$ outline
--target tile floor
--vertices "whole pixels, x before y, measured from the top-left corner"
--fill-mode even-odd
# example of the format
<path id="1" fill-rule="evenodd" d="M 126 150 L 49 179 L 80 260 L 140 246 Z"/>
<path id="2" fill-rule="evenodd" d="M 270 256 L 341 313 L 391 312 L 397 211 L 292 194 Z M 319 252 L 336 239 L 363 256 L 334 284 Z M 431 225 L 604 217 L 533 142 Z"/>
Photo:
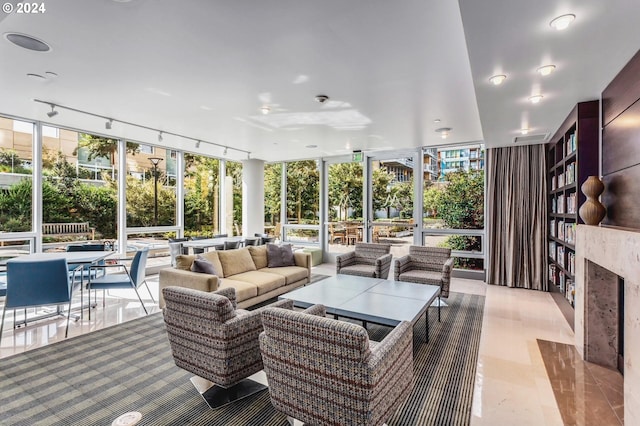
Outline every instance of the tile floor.
<path id="1" fill-rule="evenodd" d="M 573 345 L 573 333 L 549 294 L 535 291 L 490 286 L 478 281 L 453 278 L 451 291 L 486 295 L 486 300 L 472 411 L 471 425 L 562 425 L 563 421 L 538 344 L 537 339 Z M 129 290 L 117 290 L 107 295 L 105 309 L 100 302 L 92 312 L 92 320 L 88 320 L 86 311 L 83 319 L 76 322 L 72 320 L 69 329 L 69 336 L 76 336 L 124 322 L 145 315 L 134 293 Z M 64 340 L 65 319 L 44 320 L 13 330 L 9 313 L 0 348 L 0 358 Z M 158 312 L 158 307 L 150 299 L 146 290 L 142 287 L 141 295 L 149 312 Z M 331 275 L 335 273 L 335 265 L 324 264 L 314 268 L 314 273 Z M 158 275 L 148 277 L 148 281 L 152 294 L 158 295 Z M 614 377 L 620 374 L 605 370 L 600 377 Z M 590 402 L 585 400 L 575 405 L 581 406 Z M 587 424 L 579 421 L 575 424 Z"/>

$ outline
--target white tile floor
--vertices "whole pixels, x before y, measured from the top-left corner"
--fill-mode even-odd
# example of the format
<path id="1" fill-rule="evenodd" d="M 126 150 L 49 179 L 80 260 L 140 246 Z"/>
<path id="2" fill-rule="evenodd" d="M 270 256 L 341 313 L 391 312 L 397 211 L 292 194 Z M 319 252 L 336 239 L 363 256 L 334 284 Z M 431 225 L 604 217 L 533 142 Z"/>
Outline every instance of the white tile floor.
<path id="1" fill-rule="evenodd" d="M 536 338 L 566 343 L 573 343 L 573 333 L 548 293 L 491 286 L 478 281 L 453 278 L 451 291 L 486 295 L 486 299 L 472 412 L 471 425 L 508 425 L 512 424 L 549 425 L 561 425 L 562 421 L 553 394 L 536 342 Z M 86 313 L 83 319 L 70 324 L 69 336 L 76 336 L 124 322 L 144 315 L 143 309 L 132 290 L 110 291 L 106 301 L 106 308 L 102 307 L 99 293 L 98 306 L 92 312 L 92 320 L 88 320 Z M 9 313 L 0 348 L 0 358 L 64 340 L 65 319 L 44 320 L 13 330 Z M 158 307 L 150 299 L 146 289 L 141 288 L 140 292 L 149 312 L 158 312 Z M 325 264 L 314 268 L 314 273 L 331 275 L 335 273 L 335 265 Z M 148 277 L 148 282 L 155 299 L 158 292 L 158 276 Z"/>

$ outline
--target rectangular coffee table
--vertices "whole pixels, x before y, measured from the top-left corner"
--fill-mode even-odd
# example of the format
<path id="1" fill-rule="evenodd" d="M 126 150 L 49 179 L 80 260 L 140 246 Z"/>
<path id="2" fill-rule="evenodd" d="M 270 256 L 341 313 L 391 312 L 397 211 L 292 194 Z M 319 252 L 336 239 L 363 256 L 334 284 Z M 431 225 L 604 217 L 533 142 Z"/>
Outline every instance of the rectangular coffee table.
<path id="1" fill-rule="evenodd" d="M 414 324 L 424 315 L 426 324 L 426 341 L 429 342 L 428 308 L 434 300 L 440 296 L 440 287 L 436 286 L 345 275 L 337 275 L 282 295 L 278 298 L 293 300 L 295 306 L 305 308 L 317 304 L 325 305 L 327 313 L 339 316 L 358 320 L 368 322 L 390 326 L 396 326 L 402 321 L 408 321 Z M 438 303 L 438 320 L 440 320 L 440 303 Z"/>

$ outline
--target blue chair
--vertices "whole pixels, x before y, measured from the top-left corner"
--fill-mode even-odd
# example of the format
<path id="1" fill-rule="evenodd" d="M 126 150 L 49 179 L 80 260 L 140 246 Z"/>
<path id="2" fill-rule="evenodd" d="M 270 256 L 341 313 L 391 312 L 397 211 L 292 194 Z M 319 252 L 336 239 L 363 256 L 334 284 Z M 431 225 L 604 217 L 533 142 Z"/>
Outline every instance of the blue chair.
<path id="1" fill-rule="evenodd" d="M 0 324 L 0 342 L 1 340 L 6 310 L 14 309 L 14 327 L 15 325 L 15 310 L 21 308 L 56 305 L 65 303 L 69 304 L 68 308 L 70 313 L 72 296 L 72 284 L 69 278 L 68 267 L 66 259 L 26 260 L 16 258 L 7 262 L 7 285 L 6 296 Z M 67 325 L 65 333 L 65 339 L 68 334 L 69 321 L 70 315 L 67 315 Z"/>
<path id="2" fill-rule="evenodd" d="M 91 289 L 97 290 L 98 289 L 106 290 L 113 289 L 134 289 L 139 299 L 146 314 L 149 314 L 138 292 L 138 288 L 144 283 L 154 303 L 155 301 L 146 282 L 145 275 L 146 264 L 149 252 L 149 248 L 143 248 L 136 252 L 131 264 L 130 272 L 124 264 L 115 264 L 97 265 L 91 266 L 91 269 L 101 269 L 105 270 L 108 267 L 120 267 L 124 268 L 124 272 L 104 275 L 91 280 L 88 284 L 89 296 Z M 105 305 L 105 299 L 103 295 L 103 308 Z"/>

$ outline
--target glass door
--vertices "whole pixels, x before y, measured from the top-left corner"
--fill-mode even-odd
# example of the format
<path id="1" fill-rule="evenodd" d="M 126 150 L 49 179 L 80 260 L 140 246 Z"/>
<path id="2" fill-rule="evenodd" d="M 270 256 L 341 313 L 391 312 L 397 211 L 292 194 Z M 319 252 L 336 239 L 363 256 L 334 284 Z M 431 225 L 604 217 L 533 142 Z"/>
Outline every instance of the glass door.
<path id="1" fill-rule="evenodd" d="M 338 254 L 352 251 L 356 242 L 362 241 L 365 237 L 363 215 L 364 209 L 363 205 L 364 169 L 362 162 L 352 162 L 351 158 L 341 157 L 325 161 L 326 177 L 326 187 L 325 238 L 325 251 L 332 257 Z"/>
<path id="2" fill-rule="evenodd" d="M 422 204 L 421 199 L 416 200 L 416 183 L 422 185 L 422 160 L 418 151 L 396 152 L 376 154 L 367 158 L 367 173 L 369 178 L 367 184 L 367 238 L 369 242 L 391 244 L 391 252 L 395 258 L 408 254 L 410 244 L 420 244 L 418 226 Z"/>

